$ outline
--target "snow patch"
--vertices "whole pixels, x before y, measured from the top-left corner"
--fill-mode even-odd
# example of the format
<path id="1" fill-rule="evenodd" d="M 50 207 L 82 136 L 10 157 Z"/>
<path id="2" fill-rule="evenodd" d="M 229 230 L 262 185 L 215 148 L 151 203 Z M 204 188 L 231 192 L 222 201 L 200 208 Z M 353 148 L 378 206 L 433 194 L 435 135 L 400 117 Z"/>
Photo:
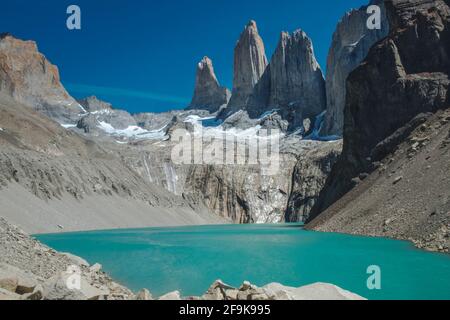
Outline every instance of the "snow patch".
<path id="1" fill-rule="evenodd" d="M 66 129 L 74 128 L 78 126 L 75 124 L 61 124 L 62 127 Z"/>
<path id="2" fill-rule="evenodd" d="M 125 129 L 116 129 L 110 124 L 104 121 L 98 121 L 98 128 L 109 134 L 113 136 L 123 137 L 131 139 L 139 139 L 158 140 L 162 140 L 166 138 L 165 130 L 166 126 L 158 130 L 149 131 L 138 126 L 130 126 Z"/>

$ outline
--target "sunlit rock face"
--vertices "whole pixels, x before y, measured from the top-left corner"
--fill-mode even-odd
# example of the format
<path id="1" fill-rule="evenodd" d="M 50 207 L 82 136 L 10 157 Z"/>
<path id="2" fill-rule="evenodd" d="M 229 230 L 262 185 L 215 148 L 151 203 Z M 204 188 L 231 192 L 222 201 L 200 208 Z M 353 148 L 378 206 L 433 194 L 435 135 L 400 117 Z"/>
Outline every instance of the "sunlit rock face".
<path id="1" fill-rule="evenodd" d="M 266 57 L 264 43 L 258 32 L 257 26 L 255 21 L 250 21 L 246 26 L 243 32 L 241 33 L 240 38 L 236 45 L 234 53 L 234 74 L 232 96 L 226 110 L 224 112 L 225 117 L 236 111 L 245 107 L 249 98 L 252 93 L 255 86 L 258 82 L 266 69 L 268 62 Z"/>
<path id="2" fill-rule="evenodd" d="M 212 61 L 208 57 L 204 57 L 198 64 L 197 69 L 195 90 L 194 91 L 194 96 L 188 109 L 199 109 L 206 110 L 212 113 L 217 112 L 221 106 L 225 106 L 229 101 L 231 94 L 227 88 L 221 87 L 215 74 Z"/>
<path id="3" fill-rule="evenodd" d="M 74 123 L 80 113 L 84 113 L 84 109 L 69 95 L 61 83 L 58 68 L 50 63 L 39 51 L 35 42 L 19 40 L 8 34 L 2 34 L 0 37 L 0 92 L 10 96 L 15 100 L 43 113 L 61 123 Z"/>
<path id="4" fill-rule="evenodd" d="M 304 119 L 313 117 L 325 110 L 326 104 L 325 81 L 320 67 L 315 57 L 312 41 L 303 30 L 298 30 L 293 33 L 282 32 L 280 38 L 278 45 L 272 57 L 271 61 L 264 74 L 256 86 L 248 102 L 246 109 L 251 118 L 258 117 L 269 110 L 276 110 L 283 118 L 289 122 L 290 127 L 297 127 L 302 126 Z"/>
<path id="5" fill-rule="evenodd" d="M 367 26 L 367 21 L 370 15 L 367 12 L 367 6 L 362 7 L 348 12 L 341 20 L 337 26 L 328 55 L 326 82 L 327 98 L 327 112 L 321 134 L 326 135 L 343 135 L 344 109 L 346 98 L 346 81 L 349 74 L 352 71 L 363 61 L 373 44 L 388 35 L 389 25 L 387 19 L 383 0 L 372 0 L 370 5 L 378 5 L 381 9 L 381 29 L 370 30 Z"/>

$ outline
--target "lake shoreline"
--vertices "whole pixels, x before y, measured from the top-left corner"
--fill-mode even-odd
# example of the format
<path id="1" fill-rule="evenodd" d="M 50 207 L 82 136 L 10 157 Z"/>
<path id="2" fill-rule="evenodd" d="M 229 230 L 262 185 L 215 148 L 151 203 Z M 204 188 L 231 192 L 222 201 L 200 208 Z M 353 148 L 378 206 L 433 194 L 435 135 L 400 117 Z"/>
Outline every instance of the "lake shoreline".
<path id="1" fill-rule="evenodd" d="M 384 298 L 383 294 L 388 294 L 388 299 L 397 291 L 401 298 L 406 294 L 407 297 L 409 293 L 402 292 L 402 288 L 410 286 L 412 280 L 428 285 L 423 288 L 417 285 L 418 288 L 426 293 L 415 292 L 411 298 L 438 297 L 442 294 L 442 285 L 450 281 L 445 274 L 450 272 L 448 256 L 416 249 L 409 241 L 311 231 L 304 230 L 298 225 L 217 225 L 196 227 L 149 228 L 37 236 L 38 239 L 60 251 L 69 251 L 88 259 L 88 261 L 101 261 L 106 271 L 122 283 L 136 291 L 143 286 L 153 290 L 152 293 L 162 296 L 166 291 L 180 290 L 188 296 L 200 296 L 214 280 L 220 278 L 237 289 L 246 279 L 257 286 L 264 287 L 267 283 L 280 282 L 290 287 L 299 287 L 318 282 L 332 283 L 370 299 Z M 372 265 L 379 265 L 387 272 L 387 282 L 395 282 L 396 289 L 392 293 L 372 294 L 366 289 L 367 274 L 365 270 Z M 318 263 L 324 267 L 333 261 L 334 270 L 330 272 L 313 267 Z M 399 269 L 407 268 L 414 262 L 415 265 L 410 275 L 397 274 Z M 437 297 L 433 292 L 428 292 L 427 286 L 433 287 L 432 284 L 438 284 Z M 433 268 L 433 273 L 422 273 L 419 268 Z M 186 274 L 190 274 L 194 286 L 185 282 Z M 236 241 L 246 245 L 232 246 Z M 127 259 L 133 255 L 133 261 Z M 108 252 L 115 252 L 112 257 Z M 237 277 L 234 270 L 239 270 Z M 115 245 L 110 248 L 110 243 Z"/>

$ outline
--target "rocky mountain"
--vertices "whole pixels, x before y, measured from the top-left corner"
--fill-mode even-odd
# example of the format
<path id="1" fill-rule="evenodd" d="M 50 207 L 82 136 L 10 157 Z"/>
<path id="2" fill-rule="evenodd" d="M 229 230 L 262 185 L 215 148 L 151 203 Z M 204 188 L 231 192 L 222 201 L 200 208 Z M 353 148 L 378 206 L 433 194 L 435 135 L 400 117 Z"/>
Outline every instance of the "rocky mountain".
<path id="1" fill-rule="evenodd" d="M 234 50 L 234 74 L 232 95 L 227 107 L 222 114 L 222 118 L 225 118 L 235 112 L 245 107 L 249 98 L 252 93 L 255 86 L 258 82 L 266 69 L 268 62 L 266 57 L 264 43 L 258 32 L 256 22 L 252 20 L 247 24 L 238 41 Z"/>
<path id="2" fill-rule="evenodd" d="M 83 106 L 87 113 L 81 116 L 77 122 L 76 127 L 83 130 L 87 133 L 97 130 L 105 132 L 109 129 L 114 130 L 125 130 L 131 128 L 139 130 L 136 120 L 126 111 L 115 108 L 113 109 L 112 105 L 100 100 L 94 96 L 92 96 L 78 101 Z"/>
<path id="3" fill-rule="evenodd" d="M 287 120 L 292 128 L 297 128 L 303 125 L 303 120 L 309 118 L 313 118 L 325 110 L 326 104 L 325 82 L 319 65 L 316 60 L 311 39 L 301 30 L 297 30 L 292 35 L 282 31 L 278 45 L 271 59 L 270 63 L 259 82 L 257 84 L 248 102 L 246 110 L 251 118 L 256 118 L 265 112 L 272 110 L 276 110 L 283 118 Z"/>
<path id="4" fill-rule="evenodd" d="M 188 109 L 204 109 L 212 113 L 217 112 L 222 106 L 226 106 L 228 104 L 231 94 L 227 88 L 221 87 L 214 72 L 213 63 L 208 57 L 204 57 L 198 65 L 197 70 L 194 96 Z"/>
<path id="5" fill-rule="evenodd" d="M 61 123 L 72 123 L 78 119 L 78 115 L 85 112 L 82 106 L 69 95 L 61 83 L 58 68 L 50 63 L 38 50 L 36 43 L 32 41 L 23 41 L 15 38 L 9 34 L 2 34 L 0 37 L 0 92 L 13 98 L 19 102 L 43 113 Z"/>
<path id="6" fill-rule="evenodd" d="M 277 128 L 288 125 L 278 115 L 269 113 L 251 125 L 252 129 L 241 129 L 229 119 L 222 125 L 203 127 L 203 120 L 212 118 L 208 110 L 173 111 L 160 114 L 148 113 L 133 115 L 93 96 L 78 101 L 85 111 L 72 119 L 73 123 L 58 125 L 51 120 L 59 120 L 59 116 L 53 117 L 42 110 L 28 110 L 14 99 L 2 94 L 1 99 L 0 137 L 3 144 L 1 156 L 0 176 L 3 186 L 0 195 L 4 199 L 2 214 L 29 231 L 50 231 L 71 230 L 138 225 L 189 224 L 195 221 L 213 222 L 220 221 L 231 221 L 242 223 L 280 222 L 286 219 L 285 215 L 292 193 L 302 188 L 301 184 L 292 185 L 294 169 L 300 160 L 304 165 L 296 169 L 296 175 L 307 176 L 315 188 L 305 196 L 312 199 L 318 196 L 319 186 L 323 185 L 328 173 L 326 165 L 317 170 L 318 163 L 334 161 L 327 153 L 339 153 L 341 143 L 328 144 L 312 141 L 302 141 L 300 137 L 281 136 L 281 146 L 280 171 L 278 175 L 266 176 L 258 165 L 174 164 L 171 153 L 177 142 L 170 137 L 176 128 L 188 129 L 193 135 L 195 130 L 201 128 L 206 137 L 222 140 L 228 129 L 237 137 L 253 137 L 258 134 L 258 128 Z M 305 200 L 301 215 L 290 214 L 288 220 L 306 219 L 313 200 Z M 33 207 L 36 216 L 41 223 L 33 223 L 36 219 L 26 214 L 25 207 Z M 61 214 L 62 203 L 68 212 L 79 212 L 78 218 Z M 153 212 L 158 209 L 159 214 L 137 216 L 138 212 Z M 302 201 L 304 194 L 300 190 L 295 197 L 296 201 Z M 94 211 L 95 222 L 88 224 Z M 200 143 L 207 147 L 208 138 Z M 27 201 L 16 201 L 18 195 Z M 315 156 L 309 156 L 315 148 Z M 317 173 L 316 177 L 311 177 L 313 171 Z"/>
<path id="7" fill-rule="evenodd" d="M 137 147 L 134 152 L 144 168 L 144 174 L 139 174 L 121 153 L 127 154 L 127 150 L 114 140 L 99 140 L 94 136 L 81 136 L 76 132 L 70 131 L 38 112 L 13 100 L 6 96 L 0 94 L 0 198 L 2 203 L 0 215 L 23 228 L 28 232 L 36 233 L 132 227 L 214 223 L 224 221 L 211 214 L 203 205 L 195 206 L 173 193 L 168 193 L 149 181 L 145 167 L 146 159 Z"/>
<path id="8" fill-rule="evenodd" d="M 381 29 L 369 29 L 366 24 L 369 17 L 367 10 L 368 6 L 364 6 L 359 9 L 352 10 L 346 14 L 338 24 L 336 29 L 328 55 L 326 83 L 327 103 L 327 111 L 321 133 L 323 135 L 337 135 L 342 136 L 343 132 L 345 99 L 346 91 L 346 81 L 349 74 L 363 61 L 373 44 L 387 36 L 389 29 L 389 24 L 387 19 L 383 0 L 372 0 L 369 5 L 378 5 L 381 9 Z"/>
<path id="9" fill-rule="evenodd" d="M 319 217 L 310 226 L 320 228 L 336 220 L 352 219 L 353 223 L 347 225 L 359 232 L 369 229 L 370 234 L 396 235 L 402 238 L 425 239 L 448 225 L 450 216 L 448 212 L 449 184 L 448 175 L 445 170 L 448 150 L 448 117 L 446 111 L 450 105 L 449 85 L 450 59 L 450 8 L 448 2 L 440 0 L 424 1 L 391 0 L 385 2 L 390 26 L 389 36 L 371 48 L 365 61 L 349 75 L 347 82 L 347 97 L 344 122 L 344 144 L 342 156 L 334 167 L 311 217 Z M 325 213 L 320 214 L 370 174 L 370 181 L 377 180 L 378 184 L 366 182 L 339 201 Z M 383 228 L 369 228 L 368 224 L 377 222 L 380 217 L 386 217 L 386 230 L 393 227 L 397 232 L 383 232 Z M 359 219 L 351 205 L 367 197 L 371 199 L 359 213 L 364 219 Z M 379 192 L 380 185 L 390 185 L 388 193 Z M 443 210 L 443 216 L 429 211 L 435 206 L 438 210 Z M 376 196 L 368 197 L 372 193 L 384 195 L 375 202 Z M 379 176 L 377 171 L 385 169 L 390 171 Z M 333 229 L 347 230 L 340 224 Z M 423 199 L 422 205 L 418 205 L 418 199 Z M 407 149 L 405 145 L 409 140 L 411 144 Z M 435 119 L 441 113 L 443 118 Z"/>

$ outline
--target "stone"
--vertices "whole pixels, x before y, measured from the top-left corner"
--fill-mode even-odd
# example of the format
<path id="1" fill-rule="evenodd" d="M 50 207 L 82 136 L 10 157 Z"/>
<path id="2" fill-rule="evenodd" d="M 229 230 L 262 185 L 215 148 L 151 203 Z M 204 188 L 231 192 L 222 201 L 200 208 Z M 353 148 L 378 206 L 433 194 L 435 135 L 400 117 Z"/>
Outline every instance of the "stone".
<path id="1" fill-rule="evenodd" d="M 205 300 L 229 300 L 230 298 L 229 293 L 232 297 L 236 297 L 232 300 L 236 300 L 237 295 L 237 291 L 236 289 L 224 283 L 220 280 L 216 280 L 211 286 L 202 298 Z"/>
<path id="2" fill-rule="evenodd" d="M 74 255 L 70 253 L 60 253 L 69 259 L 72 264 L 83 267 L 90 267 L 90 264 L 84 259 L 78 256 Z"/>
<path id="3" fill-rule="evenodd" d="M 173 291 L 175 292 L 171 292 L 160 297 L 158 300 L 163 301 L 167 300 L 170 301 L 175 301 L 182 300 L 181 297 L 181 295 L 179 291 Z"/>
<path id="4" fill-rule="evenodd" d="M 0 275 L 0 288 L 15 293 L 17 288 L 18 282 L 18 278 L 14 276 L 10 275 L 9 275 L 6 277 Z"/>
<path id="5" fill-rule="evenodd" d="M 34 289 L 33 292 L 25 294 L 22 297 L 22 299 L 27 300 L 42 300 L 44 296 L 44 290 L 42 286 L 41 285 L 37 285 Z"/>
<path id="6" fill-rule="evenodd" d="M 0 289 L 0 301 L 15 300 L 20 300 L 21 298 L 21 296 L 15 293 L 5 289 L 1 288 Z"/>
<path id="7" fill-rule="evenodd" d="M 90 267 L 89 270 L 89 271 L 93 273 L 97 273 L 101 271 L 102 267 L 102 265 L 98 263 L 96 263 Z"/>
<path id="8" fill-rule="evenodd" d="M 43 286 L 44 296 L 44 300 L 98 300 L 110 294 L 109 290 L 104 289 L 100 289 L 93 286 L 83 277 L 81 277 L 80 282 L 80 289 L 71 289 L 67 286 L 69 274 L 65 272 L 61 272 L 44 282 Z"/>
<path id="9" fill-rule="evenodd" d="M 29 273 L 23 271 L 13 266 L 2 263 L 0 263 L 0 287 L 11 291 L 21 295 L 24 294 L 33 292 L 34 288 L 39 284 L 35 276 Z"/>
<path id="10" fill-rule="evenodd" d="M 146 289 L 143 289 L 137 293 L 136 296 L 136 300 L 153 300 L 153 298 L 150 292 Z"/>
<path id="11" fill-rule="evenodd" d="M 400 176 L 395 178 L 393 183 L 394 185 L 397 184 L 402 180 L 403 180 L 403 176 Z"/>
<path id="12" fill-rule="evenodd" d="M 188 109 L 204 109 L 212 113 L 216 112 L 223 106 L 227 105 L 231 96 L 230 92 L 226 87 L 221 87 L 215 74 L 212 61 L 208 57 L 204 57 L 199 63 L 197 69 L 195 88 L 193 97 Z"/>
<path id="13" fill-rule="evenodd" d="M 284 300 L 366 300 L 365 298 L 331 284 L 323 283 L 316 283 L 298 288 L 288 287 L 277 283 L 273 283 L 267 285 L 263 288 L 271 298 L 277 298 Z"/>

